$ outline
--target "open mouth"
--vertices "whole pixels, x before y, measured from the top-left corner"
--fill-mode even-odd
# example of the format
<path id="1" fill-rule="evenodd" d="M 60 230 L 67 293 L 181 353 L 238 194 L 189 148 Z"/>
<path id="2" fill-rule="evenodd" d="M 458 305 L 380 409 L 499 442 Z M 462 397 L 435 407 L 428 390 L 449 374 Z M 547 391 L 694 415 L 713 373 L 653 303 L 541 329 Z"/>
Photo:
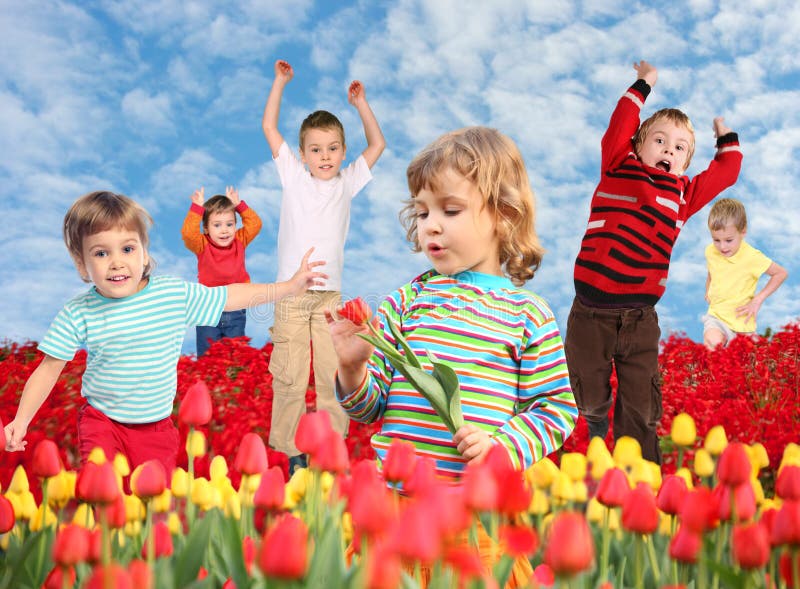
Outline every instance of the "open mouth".
<path id="1" fill-rule="evenodd" d="M 655 167 L 669 173 L 671 169 L 671 164 L 670 162 L 666 160 L 662 160 L 662 161 L 657 162 Z"/>
<path id="2" fill-rule="evenodd" d="M 123 276 L 119 275 L 121 276 L 115 276 L 109 277 L 108 281 L 115 282 L 122 282 L 128 279 L 128 276 Z"/>

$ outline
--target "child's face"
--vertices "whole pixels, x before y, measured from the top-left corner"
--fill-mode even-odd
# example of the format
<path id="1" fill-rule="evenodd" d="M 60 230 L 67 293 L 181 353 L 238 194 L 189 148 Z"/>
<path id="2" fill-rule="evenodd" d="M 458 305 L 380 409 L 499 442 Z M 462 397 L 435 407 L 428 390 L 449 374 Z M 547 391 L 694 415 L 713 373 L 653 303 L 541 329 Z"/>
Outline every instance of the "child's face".
<path id="1" fill-rule="evenodd" d="M 141 290 L 146 284 L 144 274 L 149 258 L 140 238 L 138 232 L 121 229 L 112 229 L 85 237 L 82 246 L 82 259 L 75 262 L 81 276 L 87 276 L 94 284 L 98 293 L 108 298 L 120 299 L 131 295 Z"/>
<path id="2" fill-rule="evenodd" d="M 499 252 L 499 244 L 494 217 L 484 205 L 484 199 L 475 184 L 449 168 L 439 175 L 439 187 L 437 192 L 427 188 L 419 191 L 414 199 L 419 246 L 440 274 L 451 275 L 467 270 L 496 275 L 502 275 Z"/>
<path id="3" fill-rule="evenodd" d="M 745 236 L 746 231 L 739 231 L 733 224 L 729 224 L 723 229 L 711 231 L 712 240 L 715 247 L 724 257 L 731 257 L 737 253 Z"/>
<path id="4" fill-rule="evenodd" d="M 307 165 L 312 176 L 324 180 L 332 179 L 339 173 L 346 151 L 341 135 L 338 130 L 313 128 L 307 131 L 304 138 L 304 146 L 300 151 L 303 163 Z"/>
<path id="5" fill-rule="evenodd" d="M 647 133 L 637 153 L 643 164 L 676 175 L 681 175 L 685 172 L 688 156 L 693 138 L 691 133 L 685 126 L 679 126 L 669 120 L 665 119 L 656 121 Z"/>
<path id="6" fill-rule="evenodd" d="M 236 216 L 234 210 L 228 211 L 216 212 L 209 215 L 206 229 L 210 239 L 215 246 L 222 247 L 227 247 L 232 244 L 236 233 Z"/>

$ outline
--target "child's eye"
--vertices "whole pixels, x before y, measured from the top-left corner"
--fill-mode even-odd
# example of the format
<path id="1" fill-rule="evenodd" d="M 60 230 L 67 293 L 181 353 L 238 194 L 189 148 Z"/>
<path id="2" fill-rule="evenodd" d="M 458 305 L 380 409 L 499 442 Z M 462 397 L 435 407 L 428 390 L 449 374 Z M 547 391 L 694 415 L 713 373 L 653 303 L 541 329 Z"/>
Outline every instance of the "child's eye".
<path id="1" fill-rule="evenodd" d="M 428 212 L 426 211 L 416 211 L 415 214 L 417 219 L 426 219 L 428 215 Z"/>
<path id="2" fill-rule="evenodd" d="M 685 148 L 683 145 L 680 145 L 676 146 L 676 148 L 678 151 L 682 151 L 686 149 Z"/>
<path id="3" fill-rule="evenodd" d="M 338 150 L 338 146 L 332 146 L 331 148 L 330 146 L 330 151 L 334 152 Z"/>
<path id="4" fill-rule="evenodd" d="M 96 250 L 93 255 L 100 258 L 105 257 L 107 254 L 108 253 L 104 250 Z"/>
<path id="5" fill-rule="evenodd" d="M 448 216 L 453 216 L 458 215 L 461 211 L 461 209 L 449 209 L 445 210 L 445 215 Z"/>
<path id="6" fill-rule="evenodd" d="M 123 247 L 123 253 L 128 254 L 133 253 L 131 252 L 135 251 L 135 247 L 131 245 L 129 245 Z"/>
<path id="7" fill-rule="evenodd" d="M 311 148 L 311 152 L 314 153 L 319 153 L 319 148 Z"/>

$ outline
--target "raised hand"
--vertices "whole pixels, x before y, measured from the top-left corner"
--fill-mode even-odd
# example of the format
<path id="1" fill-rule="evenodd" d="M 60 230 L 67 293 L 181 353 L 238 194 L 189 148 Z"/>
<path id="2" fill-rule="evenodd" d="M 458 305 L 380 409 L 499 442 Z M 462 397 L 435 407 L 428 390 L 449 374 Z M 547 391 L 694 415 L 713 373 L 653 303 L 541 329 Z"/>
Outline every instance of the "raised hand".
<path id="1" fill-rule="evenodd" d="M 652 88 L 656 83 L 658 76 L 656 68 L 644 60 L 639 61 L 641 62 L 634 62 L 633 66 L 637 73 L 637 79 L 643 79 Z"/>
<path id="2" fill-rule="evenodd" d="M 294 74 L 292 66 L 288 62 L 284 60 L 277 60 L 274 67 L 275 75 L 276 80 L 282 80 L 285 82 L 289 82 L 293 78 Z"/>
<path id="3" fill-rule="evenodd" d="M 352 105 L 357 107 L 361 102 L 366 100 L 366 95 L 364 87 L 362 83 L 358 80 L 354 80 L 350 85 L 348 89 L 348 102 Z"/>
<path id="4" fill-rule="evenodd" d="M 238 206 L 240 202 L 240 197 L 239 199 L 238 191 L 232 186 L 227 186 L 226 188 L 225 195 L 231 202 L 234 206 Z"/>
<path id="5" fill-rule="evenodd" d="M 192 202 L 197 205 L 202 207 L 204 204 L 204 187 L 201 187 L 192 194 L 191 197 Z"/>
<path id="6" fill-rule="evenodd" d="M 715 137 L 718 138 L 732 132 L 732 130 L 724 124 L 724 118 L 720 116 L 713 119 L 713 126 Z"/>
<path id="7" fill-rule="evenodd" d="M 312 262 L 309 261 L 310 256 L 314 250 L 313 246 L 305 254 L 296 273 L 287 282 L 289 289 L 289 294 L 296 296 L 302 294 L 312 286 L 324 286 L 326 282 L 322 279 L 327 279 L 328 275 L 313 269 L 323 265 L 327 262 L 321 260 Z"/>

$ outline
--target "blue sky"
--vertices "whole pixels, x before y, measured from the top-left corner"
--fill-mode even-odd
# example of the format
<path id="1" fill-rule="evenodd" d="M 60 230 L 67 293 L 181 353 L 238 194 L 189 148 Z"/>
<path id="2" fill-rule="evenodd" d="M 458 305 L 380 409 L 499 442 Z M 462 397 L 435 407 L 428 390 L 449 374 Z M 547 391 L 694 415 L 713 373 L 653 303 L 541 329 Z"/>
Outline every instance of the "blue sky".
<path id="1" fill-rule="evenodd" d="M 349 81 L 360 78 L 387 139 L 387 149 L 373 170 L 374 179 L 354 201 L 347 245 L 343 293 L 375 302 L 428 266 L 423 256 L 411 253 L 396 215 L 406 194 L 405 167 L 416 152 L 444 131 L 475 124 L 497 127 L 520 145 L 537 197 L 537 230 L 547 251 L 541 269 L 528 286 L 550 302 L 563 329 L 574 293 L 572 268 L 588 216 L 588 203 L 599 175 L 600 139 L 616 100 L 636 76 L 631 63 L 644 58 L 659 68 L 659 80 L 643 112 L 677 105 L 691 116 L 697 131 L 697 150 L 688 174 L 699 174 L 713 156 L 712 119 L 719 114 L 739 134 L 745 156 L 740 181 L 725 194 L 745 201 L 749 216 L 748 240 L 789 270 L 789 280 L 762 306 L 758 329 L 777 328 L 799 318 L 800 176 L 800 4 L 792 0 L 675 0 L 666 9 L 654 3 L 613 0 L 423 0 L 333 2 L 254 0 L 239 2 L 151 0 L 93 0 L 77 2 L 34 0 L 0 3 L 0 209 L 5 227 L 0 238 L 1 337 L 16 341 L 39 340 L 64 301 L 84 289 L 61 240 L 61 219 L 74 198 L 92 190 L 111 189 L 138 199 L 155 217 L 151 250 L 160 272 L 196 278 L 196 258 L 181 244 L 180 229 L 193 190 L 204 185 L 208 197 L 232 184 L 265 221 L 261 234 L 248 249 L 248 269 L 254 281 L 273 282 L 281 186 L 259 125 L 277 58 L 289 60 L 296 72 L 284 95 L 280 130 L 294 148 L 300 120 L 319 107 L 338 113 L 345 124 L 350 161 L 365 147 L 358 115 L 345 99 Z M 678 331 L 700 340 L 705 276 L 703 249 L 709 241 L 705 209 L 689 221 L 675 248 L 666 294 L 657 307 L 664 335 Z M 271 306 L 250 312 L 247 333 L 261 346 L 272 322 Z M 194 330 L 188 331 L 184 350 L 194 350 Z"/>

